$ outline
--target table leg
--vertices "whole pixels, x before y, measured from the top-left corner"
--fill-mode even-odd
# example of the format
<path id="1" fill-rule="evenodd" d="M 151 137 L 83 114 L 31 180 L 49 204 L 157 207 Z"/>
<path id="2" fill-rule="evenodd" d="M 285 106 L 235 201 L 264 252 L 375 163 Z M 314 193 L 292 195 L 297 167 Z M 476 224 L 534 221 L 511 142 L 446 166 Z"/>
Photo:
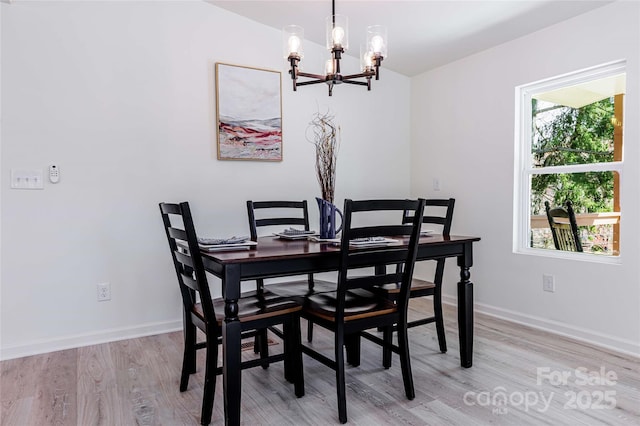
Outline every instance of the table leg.
<path id="1" fill-rule="evenodd" d="M 223 362 L 223 383 L 225 424 L 235 426 L 240 424 L 241 393 L 241 325 L 238 319 L 238 300 L 240 296 L 240 277 L 238 265 L 230 265 L 225 270 L 223 281 L 223 296 L 225 300 L 225 317 L 222 328 Z"/>
<path id="2" fill-rule="evenodd" d="M 465 246 L 464 254 L 458 257 L 458 265 L 460 268 L 460 281 L 457 286 L 458 298 L 458 320 L 459 334 L 460 356 L 461 366 L 467 368 L 472 367 L 473 353 L 473 324 L 474 320 L 473 297 L 473 284 L 470 280 L 470 268 L 472 265 L 472 245 L 470 243 Z"/>

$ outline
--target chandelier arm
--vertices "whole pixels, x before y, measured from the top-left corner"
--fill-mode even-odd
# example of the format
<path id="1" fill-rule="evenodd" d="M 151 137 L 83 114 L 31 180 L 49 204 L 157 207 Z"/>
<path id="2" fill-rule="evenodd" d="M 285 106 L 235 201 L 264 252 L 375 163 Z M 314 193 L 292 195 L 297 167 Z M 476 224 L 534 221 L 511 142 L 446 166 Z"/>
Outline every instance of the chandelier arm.
<path id="1" fill-rule="evenodd" d="M 347 80 L 343 80 L 342 83 L 348 84 L 357 85 L 369 86 L 368 82 L 358 81 Z"/>
<path id="2" fill-rule="evenodd" d="M 373 77 L 377 74 L 373 71 L 368 71 L 370 72 L 365 72 L 357 74 L 342 76 L 343 81 L 346 82 L 348 81 L 346 80 L 350 80 L 358 78 L 366 77 L 368 78 Z"/>
<path id="3" fill-rule="evenodd" d="M 296 86 L 303 86 L 317 84 L 322 83 L 326 83 L 327 81 L 323 79 L 321 80 L 315 80 L 300 82 L 296 82 Z"/>
<path id="4" fill-rule="evenodd" d="M 325 75 L 314 74 L 302 72 L 297 72 L 297 74 L 299 77 L 303 77 L 317 79 L 322 80 L 324 83 L 325 79 Z"/>

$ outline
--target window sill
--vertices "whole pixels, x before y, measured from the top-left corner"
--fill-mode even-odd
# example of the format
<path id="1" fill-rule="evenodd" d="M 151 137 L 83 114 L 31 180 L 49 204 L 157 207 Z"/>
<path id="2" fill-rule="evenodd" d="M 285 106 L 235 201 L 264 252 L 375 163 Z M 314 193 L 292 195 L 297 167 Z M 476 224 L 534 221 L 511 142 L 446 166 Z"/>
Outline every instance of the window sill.
<path id="1" fill-rule="evenodd" d="M 521 248 L 513 250 L 515 254 L 529 255 L 556 259 L 571 260 L 594 263 L 616 265 L 622 264 L 622 255 L 614 256 L 609 256 L 587 253 L 581 253 L 546 249 L 534 248 Z"/>

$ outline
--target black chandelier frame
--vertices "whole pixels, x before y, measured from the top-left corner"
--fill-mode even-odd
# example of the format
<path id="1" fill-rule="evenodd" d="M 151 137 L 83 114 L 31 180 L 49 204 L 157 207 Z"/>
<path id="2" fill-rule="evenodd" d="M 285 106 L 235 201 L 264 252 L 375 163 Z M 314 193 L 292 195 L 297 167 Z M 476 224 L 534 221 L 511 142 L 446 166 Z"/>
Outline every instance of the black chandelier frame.
<path id="1" fill-rule="evenodd" d="M 355 85 L 366 86 L 369 92 L 371 89 L 371 79 L 375 76 L 375 80 L 379 80 L 379 68 L 384 57 L 379 54 L 374 54 L 372 58 L 372 66 L 368 69 L 358 74 L 342 75 L 340 64 L 344 50 L 343 46 L 334 44 L 331 53 L 333 64 L 333 73 L 329 73 L 324 75 L 302 72 L 298 70 L 298 64 L 301 59 L 300 55 L 293 53 L 289 54 L 288 59 L 290 66 L 289 73 L 291 77 L 293 85 L 293 91 L 297 91 L 297 87 L 325 83 L 328 85 L 328 94 L 332 97 L 333 87 L 342 83 Z M 332 0 L 332 13 L 333 23 L 335 26 L 335 0 Z M 312 79 L 305 81 L 297 81 L 301 77 Z M 362 77 L 367 81 L 359 81 Z"/>

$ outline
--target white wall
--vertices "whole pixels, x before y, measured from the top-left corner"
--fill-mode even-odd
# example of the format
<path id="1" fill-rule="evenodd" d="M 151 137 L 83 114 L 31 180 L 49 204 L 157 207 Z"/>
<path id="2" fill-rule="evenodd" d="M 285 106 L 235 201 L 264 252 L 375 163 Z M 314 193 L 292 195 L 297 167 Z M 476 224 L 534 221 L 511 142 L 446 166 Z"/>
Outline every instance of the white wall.
<path id="1" fill-rule="evenodd" d="M 475 249 L 475 265 L 471 270 L 478 310 L 597 343 L 631 353 L 640 354 L 640 278 L 638 262 L 640 258 L 638 220 L 640 216 L 639 193 L 640 169 L 639 130 L 640 98 L 639 94 L 640 4 L 636 2 L 618 2 L 423 74 L 412 79 L 411 115 L 412 119 L 412 194 L 417 195 L 452 197 L 457 198 L 453 233 L 477 235 L 483 238 Z M 625 116 L 624 155 L 625 167 L 621 192 L 623 207 L 621 246 L 622 265 L 612 265 L 512 254 L 514 127 L 514 88 L 519 85 L 619 59 L 627 59 L 627 88 Z M 458 273 L 452 261 L 448 266 L 445 293 L 453 300 Z M 542 273 L 556 275 L 556 293 L 542 293 Z M 432 191 L 432 180 L 439 177 L 442 191 Z"/>
<path id="2" fill-rule="evenodd" d="M 161 201 L 190 201 L 200 235 L 221 236 L 247 234 L 245 200 L 250 199 L 308 199 L 319 195 L 314 168 L 314 147 L 305 140 L 305 131 L 314 111 L 331 107 L 343 129 L 338 166 L 336 204 L 346 198 L 410 195 L 409 79 L 386 70 L 371 92 L 356 86 L 337 86 L 329 99 L 324 85 L 292 92 L 281 54 L 281 33 L 202 2 L 45 2 L 1 3 L 2 170 L 1 177 L 2 234 L 0 331 L 2 359 L 10 357 L 181 328 L 179 295 L 157 205 Z M 218 62 L 282 70 L 284 160 L 278 163 L 217 161 L 215 147 L 214 62 Z M 53 162 L 60 166 L 61 182 L 39 191 L 9 190 L 10 168 L 45 168 Z M 96 283 L 111 282 L 112 301 L 96 302 Z M 321 57 L 323 48 L 307 45 L 307 58 Z M 344 61 L 347 69 L 358 68 L 356 59 Z M 320 60 L 305 69 L 321 68 Z M 311 220 L 317 220 L 313 203 Z"/>

